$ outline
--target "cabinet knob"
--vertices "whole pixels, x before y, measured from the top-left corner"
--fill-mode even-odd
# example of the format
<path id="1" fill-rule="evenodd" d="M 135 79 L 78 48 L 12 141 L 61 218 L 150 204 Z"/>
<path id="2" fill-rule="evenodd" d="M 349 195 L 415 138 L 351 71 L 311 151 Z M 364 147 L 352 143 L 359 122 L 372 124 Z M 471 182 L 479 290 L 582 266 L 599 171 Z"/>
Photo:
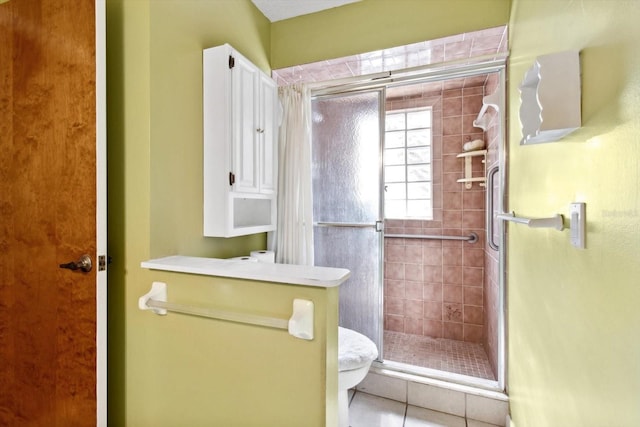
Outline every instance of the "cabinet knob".
<path id="1" fill-rule="evenodd" d="M 263 132 L 264 134 L 264 129 L 261 129 L 260 128 L 256 129 L 257 132 L 262 134 Z"/>

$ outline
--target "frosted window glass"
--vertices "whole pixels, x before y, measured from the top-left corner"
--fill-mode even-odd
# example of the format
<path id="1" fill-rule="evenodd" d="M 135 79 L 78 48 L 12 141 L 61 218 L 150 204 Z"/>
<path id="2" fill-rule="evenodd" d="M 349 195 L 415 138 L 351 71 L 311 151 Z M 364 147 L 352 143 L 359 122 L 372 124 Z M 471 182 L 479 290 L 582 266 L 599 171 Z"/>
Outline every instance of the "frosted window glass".
<path id="1" fill-rule="evenodd" d="M 429 163 L 431 159 L 430 147 L 422 147 L 418 148 L 413 148 L 407 149 L 407 164 L 425 163 Z"/>
<path id="2" fill-rule="evenodd" d="M 389 183 L 398 182 L 404 182 L 406 178 L 405 171 L 405 166 L 403 165 L 401 166 L 386 166 L 384 170 L 385 176 L 385 182 Z"/>
<path id="3" fill-rule="evenodd" d="M 407 182 L 424 181 L 431 181 L 431 164 L 424 164 L 422 165 L 413 165 L 407 167 Z"/>
<path id="4" fill-rule="evenodd" d="M 396 148 L 405 146 L 405 131 L 404 130 L 400 131 L 387 132 L 385 136 L 385 148 Z"/>
<path id="5" fill-rule="evenodd" d="M 431 167 L 432 119 L 432 110 L 428 108 L 419 109 L 397 110 L 387 114 L 384 147 L 385 213 L 385 217 L 399 219 L 410 218 L 433 219 L 432 204 L 432 171 Z"/>
<path id="6" fill-rule="evenodd" d="M 426 182 L 421 182 L 419 183 L 409 183 L 407 186 L 407 198 L 410 201 L 414 199 L 426 199 L 431 198 L 431 187 L 430 183 Z"/>
<path id="7" fill-rule="evenodd" d="M 399 184 L 385 184 L 385 198 L 388 200 L 403 200 L 407 198 L 406 190 L 407 186 L 403 183 Z"/>
<path id="8" fill-rule="evenodd" d="M 407 131 L 406 137 L 407 139 L 407 146 L 409 147 L 422 146 L 426 146 L 430 145 L 431 141 L 431 129 L 421 129 L 417 130 Z"/>
<path id="9" fill-rule="evenodd" d="M 399 149 L 391 149 L 385 150 L 385 159 L 384 161 L 385 165 L 403 165 L 406 163 L 405 158 L 405 151 L 404 147 Z"/>
<path id="10" fill-rule="evenodd" d="M 386 131 L 393 130 L 405 130 L 405 114 L 388 114 L 386 117 Z"/>
<path id="11" fill-rule="evenodd" d="M 407 129 L 411 129 L 431 127 L 431 110 L 423 110 L 421 111 L 415 111 L 407 113 Z"/>

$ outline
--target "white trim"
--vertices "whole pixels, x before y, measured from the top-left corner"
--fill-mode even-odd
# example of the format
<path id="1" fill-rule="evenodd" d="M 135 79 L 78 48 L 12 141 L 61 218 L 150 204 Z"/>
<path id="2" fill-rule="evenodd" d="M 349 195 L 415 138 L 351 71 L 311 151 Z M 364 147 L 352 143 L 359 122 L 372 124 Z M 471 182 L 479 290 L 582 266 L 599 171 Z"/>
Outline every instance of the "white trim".
<path id="1" fill-rule="evenodd" d="M 96 162 L 96 241 L 97 256 L 106 255 L 107 245 L 107 222 L 106 147 L 106 23 L 105 0 L 95 0 L 96 52 Z M 97 406 L 96 423 L 98 427 L 107 426 L 107 274 L 106 270 L 99 271 L 97 258 L 96 261 L 96 343 L 97 349 L 96 372 L 96 401 Z"/>

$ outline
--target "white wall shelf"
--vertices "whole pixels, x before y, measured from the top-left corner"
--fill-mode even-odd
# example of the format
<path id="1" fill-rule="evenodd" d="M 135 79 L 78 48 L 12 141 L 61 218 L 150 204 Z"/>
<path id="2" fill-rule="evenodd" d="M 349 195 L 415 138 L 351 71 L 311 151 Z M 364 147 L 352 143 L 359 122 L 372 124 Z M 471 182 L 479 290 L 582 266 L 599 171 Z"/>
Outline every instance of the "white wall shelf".
<path id="1" fill-rule="evenodd" d="M 520 144 L 530 144 L 557 141 L 581 126 L 581 95 L 579 53 L 575 51 L 567 51 L 538 57 L 531 68 L 527 71 L 519 88 L 521 101 L 519 113 L 523 137 Z"/>
<path id="2" fill-rule="evenodd" d="M 485 113 L 487 113 L 489 106 L 493 108 L 497 111 L 499 110 L 500 100 L 500 93 L 501 92 L 497 91 L 492 94 L 483 97 L 483 104 L 481 109 L 476 120 L 473 121 L 473 126 L 481 129 L 485 132 L 488 128 L 489 124 L 489 116 Z"/>

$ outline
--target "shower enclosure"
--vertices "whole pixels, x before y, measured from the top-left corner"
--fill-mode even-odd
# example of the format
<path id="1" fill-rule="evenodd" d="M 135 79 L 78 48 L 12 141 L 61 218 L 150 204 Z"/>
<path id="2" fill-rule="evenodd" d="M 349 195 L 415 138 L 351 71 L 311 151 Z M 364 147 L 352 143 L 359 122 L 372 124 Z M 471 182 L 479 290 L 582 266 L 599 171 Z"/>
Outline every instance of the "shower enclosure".
<path id="1" fill-rule="evenodd" d="M 340 325 L 359 331 L 372 339 L 380 350 L 379 362 L 396 370 L 455 380 L 463 383 L 488 380 L 503 385 L 503 327 L 500 319 L 503 299 L 499 263 L 500 254 L 489 241 L 500 241 L 497 225 L 491 239 L 487 239 L 487 205 L 500 207 L 501 179 L 496 179 L 488 192 L 485 181 L 487 172 L 503 162 L 504 118 L 499 108 L 483 108 L 485 97 L 504 90 L 503 66 L 495 65 L 437 73 L 432 76 L 400 83 L 382 81 L 365 85 L 368 89 L 349 88 L 317 93 L 312 103 L 313 119 L 312 137 L 315 259 L 316 265 L 349 268 L 353 275 L 340 289 Z M 464 143 L 476 140 L 484 141 L 483 149 L 468 155 L 464 154 Z"/>
<path id="2" fill-rule="evenodd" d="M 380 125 L 384 108 L 383 90 L 370 91 L 319 97 L 312 101 L 312 171 L 315 266 L 348 267 L 352 276 L 341 286 L 339 299 L 340 325 L 358 331 L 371 339 L 379 349 L 379 358 L 382 359 L 382 225 L 383 213 L 381 199 L 381 136 Z"/>
<path id="3" fill-rule="evenodd" d="M 348 268 L 353 274 L 340 288 L 340 324 L 369 336 L 379 348 L 381 358 L 372 364 L 372 373 L 397 379 L 400 373 L 495 391 L 506 390 L 506 325 L 505 237 L 503 225 L 494 219 L 495 213 L 505 211 L 506 159 L 504 99 L 508 33 L 506 25 L 354 55 L 274 70 L 273 77 L 281 86 L 303 83 L 310 86 L 312 97 L 312 130 L 315 264 Z M 484 146 L 467 154 L 464 143 L 481 140 Z M 465 238 L 474 234 L 479 238 L 475 241 L 440 239 L 431 236 Z"/>

